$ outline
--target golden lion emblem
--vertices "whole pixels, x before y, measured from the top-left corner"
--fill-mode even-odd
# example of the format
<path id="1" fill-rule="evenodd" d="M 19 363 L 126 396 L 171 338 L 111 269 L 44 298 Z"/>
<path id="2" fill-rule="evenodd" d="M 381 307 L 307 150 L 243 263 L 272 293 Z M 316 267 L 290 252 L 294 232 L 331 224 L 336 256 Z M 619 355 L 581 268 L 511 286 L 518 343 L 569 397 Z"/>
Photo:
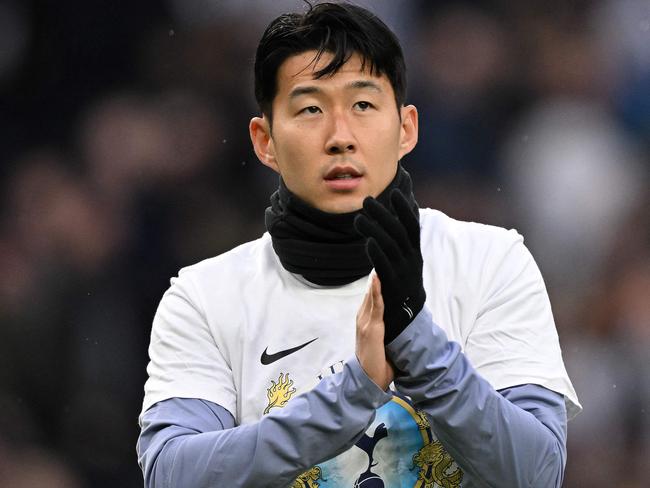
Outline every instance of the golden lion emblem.
<path id="1" fill-rule="evenodd" d="M 327 481 L 322 478 L 322 471 L 319 466 L 315 466 L 301 474 L 294 482 L 291 488 L 317 488 L 321 485 L 316 481 L 320 480 Z"/>
<path id="2" fill-rule="evenodd" d="M 458 468 L 448 471 L 454 462 L 452 457 L 448 454 L 442 445 L 439 441 L 435 441 L 421 448 L 418 453 L 413 456 L 413 469 L 417 466 L 419 469 L 418 480 L 423 481 L 422 488 L 458 488 L 463 478 L 463 472 Z"/>
<path id="3" fill-rule="evenodd" d="M 425 431 L 430 428 L 430 423 L 428 419 L 427 415 L 424 411 L 420 410 L 416 410 L 418 411 L 415 411 L 416 418 L 416 422 L 418 426 L 419 430 L 421 430 Z"/>

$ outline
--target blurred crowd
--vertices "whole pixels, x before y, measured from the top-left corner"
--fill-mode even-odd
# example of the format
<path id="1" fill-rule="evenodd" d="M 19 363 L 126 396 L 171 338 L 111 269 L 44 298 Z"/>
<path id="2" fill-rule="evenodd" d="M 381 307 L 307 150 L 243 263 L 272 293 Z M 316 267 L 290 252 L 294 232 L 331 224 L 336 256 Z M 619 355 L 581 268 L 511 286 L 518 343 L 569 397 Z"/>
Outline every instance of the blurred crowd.
<path id="1" fill-rule="evenodd" d="M 258 112 L 252 93 L 252 65 L 255 46 L 266 24 L 281 11 L 304 9 L 300 0 L 67 0 L 63 2 L 0 0 L 0 427 L 0 486 L 65 488 L 142 487 L 135 451 L 151 321 L 160 297 L 179 268 L 227 250 L 264 232 L 263 213 L 278 177 L 258 163 L 248 141 L 247 121 Z M 458 218 L 519 229 L 545 275 L 568 370 L 585 410 L 569 424 L 569 456 L 564 487 L 643 487 L 650 475 L 650 0 L 478 0 L 472 1 L 358 0 L 385 19 L 402 40 L 409 68 L 409 101 L 420 109 L 420 143 L 403 164 L 413 174 L 418 202 Z"/>

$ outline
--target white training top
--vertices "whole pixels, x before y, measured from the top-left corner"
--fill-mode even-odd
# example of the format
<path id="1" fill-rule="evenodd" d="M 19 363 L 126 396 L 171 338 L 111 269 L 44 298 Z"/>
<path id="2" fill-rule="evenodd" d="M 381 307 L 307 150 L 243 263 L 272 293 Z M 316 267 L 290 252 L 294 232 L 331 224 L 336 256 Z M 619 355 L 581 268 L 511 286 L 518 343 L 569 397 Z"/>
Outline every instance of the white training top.
<path id="1" fill-rule="evenodd" d="M 260 418 L 267 405 L 267 391 L 271 380 L 289 372 L 298 394 L 311 388 L 332 369 L 338 371 L 342 362 L 354 355 L 356 314 L 367 287 L 367 277 L 339 288 L 314 285 L 284 269 L 272 247 L 270 236 L 266 232 L 261 238 L 244 244 L 226 253 L 181 270 L 162 299 L 153 324 L 143 411 L 159 401 L 173 397 L 205 399 L 221 405 L 232 413 L 238 424 L 253 422 Z M 545 285 L 535 262 L 516 231 L 475 223 L 457 221 L 436 210 L 421 209 L 421 243 L 424 262 L 423 276 L 428 306 L 436 323 L 446 332 L 449 339 L 458 342 L 475 368 L 496 390 L 528 383 L 537 384 L 566 396 L 569 418 L 576 412 L 578 401 L 565 369 Z M 319 339 L 292 355 L 291 372 L 282 361 L 266 366 L 259 359 L 265 349 L 270 354 L 300 345 L 315 338 Z"/>
<path id="2" fill-rule="evenodd" d="M 283 269 L 273 249 L 270 236 L 266 232 L 261 238 L 244 244 L 226 253 L 183 269 L 161 301 L 153 325 L 143 412 L 157 402 L 174 397 L 204 399 L 220 405 L 230 411 L 238 425 L 255 422 L 274 408 L 282 408 L 293 396 L 312 389 L 322 377 L 340 371 L 345 361 L 354 355 L 356 315 L 368 286 L 368 277 L 338 288 L 317 286 Z M 434 322 L 444 330 L 451 341 L 456 341 L 477 371 L 497 390 L 524 384 L 537 384 L 565 396 L 569 419 L 581 409 L 564 366 L 550 304 L 542 277 L 522 238 L 516 231 L 475 223 L 457 221 L 436 210 L 420 209 L 422 255 L 424 259 L 423 279 L 427 295 L 426 305 L 431 310 Z M 418 422 L 417 413 L 402 399 L 395 396 L 395 401 Z"/>

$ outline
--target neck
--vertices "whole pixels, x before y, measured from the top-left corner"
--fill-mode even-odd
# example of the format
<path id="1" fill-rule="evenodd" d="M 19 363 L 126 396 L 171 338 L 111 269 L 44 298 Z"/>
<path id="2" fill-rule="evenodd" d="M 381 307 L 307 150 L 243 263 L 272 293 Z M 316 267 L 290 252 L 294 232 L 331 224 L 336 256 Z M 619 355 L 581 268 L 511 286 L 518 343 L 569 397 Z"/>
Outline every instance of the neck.
<path id="1" fill-rule="evenodd" d="M 311 282 L 321 285 L 341 285 L 350 283 L 368 274 L 373 267 L 365 254 L 365 239 L 354 230 L 353 220 L 362 210 L 344 213 L 332 213 L 323 211 L 308 204 L 292 193 L 280 179 L 279 189 L 271 197 L 271 206 L 266 210 L 265 221 L 267 229 L 271 236 L 274 249 L 285 269 L 303 276 Z M 395 178 L 377 198 L 383 204 L 389 206 L 388 195 L 393 188 L 397 188 L 407 196 L 417 211 L 417 203 L 413 196 L 410 176 L 399 164 Z"/>

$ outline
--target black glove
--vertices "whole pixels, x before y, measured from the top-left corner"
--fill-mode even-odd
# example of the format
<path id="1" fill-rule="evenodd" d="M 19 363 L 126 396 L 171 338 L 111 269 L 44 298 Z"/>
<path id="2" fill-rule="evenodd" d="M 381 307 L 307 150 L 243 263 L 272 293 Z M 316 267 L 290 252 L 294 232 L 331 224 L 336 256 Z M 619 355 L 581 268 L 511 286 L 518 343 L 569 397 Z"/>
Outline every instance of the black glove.
<path id="1" fill-rule="evenodd" d="M 390 199 L 392 212 L 374 198 L 368 196 L 363 203 L 363 213 L 355 218 L 355 229 L 367 238 L 366 252 L 374 267 L 381 282 L 381 290 L 384 303 L 385 345 L 393 341 L 411 322 L 424 306 L 426 296 L 422 277 L 423 261 L 420 246 L 420 231 L 419 218 L 410 207 L 408 201 L 399 190 L 395 189 L 390 193 Z"/>

